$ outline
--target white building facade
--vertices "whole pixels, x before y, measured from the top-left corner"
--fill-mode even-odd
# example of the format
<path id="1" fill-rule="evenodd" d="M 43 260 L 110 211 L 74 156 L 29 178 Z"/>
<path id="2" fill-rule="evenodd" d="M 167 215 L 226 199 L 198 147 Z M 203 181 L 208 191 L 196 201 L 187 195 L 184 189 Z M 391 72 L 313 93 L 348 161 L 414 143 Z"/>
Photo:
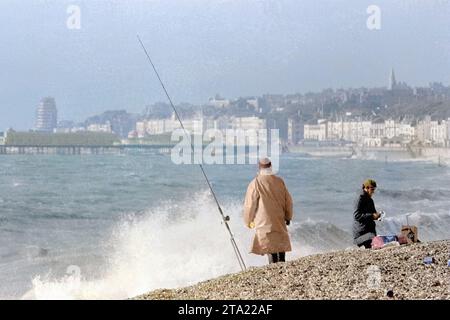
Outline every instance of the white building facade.
<path id="1" fill-rule="evenodd" d="M 105 124 L 93 124 L 89 125 L 86 129 L 86 131 L 95 132 L 99 132 L 112 133 L 112 127 L 110 123 L 108 122 Z"/>
<path id="2" fill-rule="evenodd" d="M 337 141 L 341 140 L 353 142 L 367 146 L 381 146 L 389 141 L 397 141 L 401 144 L 406 144 L 416 140 L 429 141 L 434 144 L 441 145 L 445 145 L 448 143 L 450 127 L 448 121 L 442 121 L 438 122 L 427 119 L 421 122 L 415 128 L 411 123 L 397 122 L 394 120 L 390 119 L 383 122 L 359 121 L 331 121 L 319 120 L 317 124 L 309 124 L 304 126 L 304 140 L 327 141 Z"/>

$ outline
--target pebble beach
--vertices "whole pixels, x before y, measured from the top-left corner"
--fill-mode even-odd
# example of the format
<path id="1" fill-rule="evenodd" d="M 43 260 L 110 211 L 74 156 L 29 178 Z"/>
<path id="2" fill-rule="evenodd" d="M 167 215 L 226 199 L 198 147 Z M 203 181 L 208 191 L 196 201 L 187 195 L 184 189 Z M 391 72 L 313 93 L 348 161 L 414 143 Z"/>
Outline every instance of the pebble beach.
<path id="1" fill-rule="evenodd" d="M 447 263 L 450 258 L 450 240 L 444 240 L 382 248 L 377 250 L 353 248 L 346 250 L 308 256 L 295 260 L 259 267 L 253 267 L 244 272 L 224 276 L 206 281 L 184 288 L 156 290 L 135 298 L 147 300 L 260 300 L 268 299 L 275 300 L 368 299 L 372 300 L 385 299 L 407 300 L 412 299 L 450 299 L 450 268 Z"/>

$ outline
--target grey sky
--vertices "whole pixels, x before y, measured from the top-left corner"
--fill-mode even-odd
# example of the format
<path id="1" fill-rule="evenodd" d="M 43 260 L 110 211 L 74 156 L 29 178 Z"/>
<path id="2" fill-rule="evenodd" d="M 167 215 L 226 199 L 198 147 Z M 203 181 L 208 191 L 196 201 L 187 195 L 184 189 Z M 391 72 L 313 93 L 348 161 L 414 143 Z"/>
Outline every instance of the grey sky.
<path id="1" fill-rule="evenodd" d="M 216 92 L 228 97 L 277 93 L 289 93 L 315 91 L 330 87 L 386 86 L 390 67 L 395 68 L 398 79 L 414 85 L 425 85 L 432 80 L 450 84 L 450 2 L 446 0 L 369 0 L 238 0 L 92 1 L 77 1 L 1 0 L 0 5 L 0 97 L 0 130 L 11 126 L 18 129 L 32 129 L 34 122 L 34 111 L 41 98 L 48 95 L 55 97 L 61 119 L 80 120 L 108 109 L 126 109 L 133 112 L 140 112 L 146 104 L 165 99 L 136 39 L 138 32 L 151 54 L 175 102 L 203 103 Z M 371 31 L 366 28 L 367 8 L 371 3 L 381 7 L 381 30 Z M 67 8 L 71 3 L 81 7 L 81 30 L 69 30 L 66 26 Z"/>

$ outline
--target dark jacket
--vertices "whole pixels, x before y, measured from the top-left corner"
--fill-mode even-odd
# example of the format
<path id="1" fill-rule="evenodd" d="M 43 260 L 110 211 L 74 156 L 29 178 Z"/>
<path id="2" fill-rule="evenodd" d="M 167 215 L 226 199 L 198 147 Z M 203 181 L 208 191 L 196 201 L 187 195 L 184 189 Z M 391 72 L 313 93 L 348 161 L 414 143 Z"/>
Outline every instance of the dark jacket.
<path id="1" fill-rule="evenodd" d="M 360 195 L 356 205 L 354 213 L 353 232 L 354 243 L 357 245 L 361 245 L 362 243 L 371 239 L 376 236 L 376 225 L 373 219 L 373 213 L 376 213 L 376 211 L 373 199 L 365 192 Z"/>

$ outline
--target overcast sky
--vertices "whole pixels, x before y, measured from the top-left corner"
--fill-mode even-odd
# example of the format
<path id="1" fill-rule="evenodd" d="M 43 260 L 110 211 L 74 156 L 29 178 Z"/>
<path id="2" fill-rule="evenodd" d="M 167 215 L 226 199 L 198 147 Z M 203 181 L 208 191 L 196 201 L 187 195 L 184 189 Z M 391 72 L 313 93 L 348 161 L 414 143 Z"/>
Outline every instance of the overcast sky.
<path id="1" fill-rule="evenodd" d="M 126 109 L 132 112 L 141 112 L 146 104 L 166 100 L 137 41 L 136 34 L 140 34 L 161 74 L 172 97 L 175 102 L 203 103 L 217 92 L 230 98 L 268 93 L 289 93 L 315 91 L 330 87 L 334 88 L 387 86 L 390 68 L 394 66 L 398 80 L 414 85 L 427 85 L 431 80 L 450 84 L 450 2 L 446 0 L 223 0 L 72 1 L 0 0 L 0 131 L 10 127 L 18 129 L 33 128 L 35 109 L 43 96 L 55 96 L 60 119 L 80 121 L 109 109 Z M 369 5 L 377 5 L 381 10 L 381 30 L 368 30 L 366 23 L 369 15 L 366 11 Z M 73 4 L 80 7 L 80 29 L 69 29 L 66 22 L 75 15 L 67 13 L 68 6 Z"/>

